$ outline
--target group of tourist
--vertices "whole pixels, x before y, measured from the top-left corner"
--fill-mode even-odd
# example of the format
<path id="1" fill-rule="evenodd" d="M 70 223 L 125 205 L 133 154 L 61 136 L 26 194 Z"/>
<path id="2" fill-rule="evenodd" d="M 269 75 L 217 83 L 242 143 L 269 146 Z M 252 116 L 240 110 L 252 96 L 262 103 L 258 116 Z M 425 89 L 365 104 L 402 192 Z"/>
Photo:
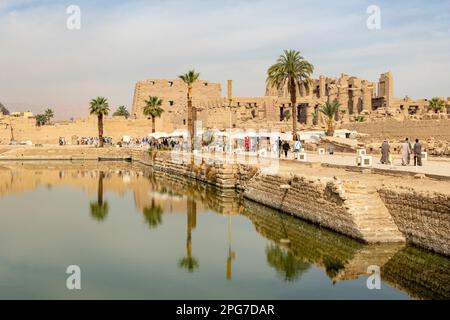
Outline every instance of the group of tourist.
<path id="1" fill-rule="evenodd" d="M 151 148 L 158 149 L 158 150 L 165 149 L 176 149 L 183 143 L 178 139 L 170 138 L 164 138 L 160 139 L 153 139 L 149 141 L 149 144 Z"/>
<path id="2" fill-rule="evenodd" d="M 413 147 L 408 137 L 402 143 L 398 152 L 400 152 L 402 156 L 402 166 L 406 166 L 410 165 L 411 161 L 411 155 L 413 155 L 414 162 L 414 166 L 422 166 L 422 145 L 417 138 Z M 388 141 L 385 139 L 381 146 L 381 164 L 393 164 L 394 160 L 394 156 L 390 152 L 390 146 Z"/>
<path id="3" fill-rule="evenodd" d="M 286 140 L 281 140 L 280 136 L 277 141 L 279 142 L 277 143 L 278 149 L 278 155 L 280 159 L 282 153 L 284 153 L 285 158 L 289 157 L 288 156 L 288 153 L 291 148 L 291 144 Z M 294 154 L 294 155 L 301 151 L 302 147 L 301 141 L 298 139 L 296 139 L 293 144 L 292 151 Z"/>

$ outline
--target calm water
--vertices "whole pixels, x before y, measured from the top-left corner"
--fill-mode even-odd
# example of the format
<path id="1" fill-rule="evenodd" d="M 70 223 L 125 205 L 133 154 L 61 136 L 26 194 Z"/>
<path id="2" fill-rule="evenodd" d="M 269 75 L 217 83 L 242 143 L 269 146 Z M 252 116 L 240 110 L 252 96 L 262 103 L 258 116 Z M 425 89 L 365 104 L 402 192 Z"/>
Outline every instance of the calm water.
<path id="1" fill-rule="evenodd" d="M 243 199 L 234 193 L 222 193 L 207 186 L 160 173 L 153 173 L 146 168 L 124 163 L 0 163 L 0 298 L 55 299 L 94 299 L 101 298 L 124 299 L 309 299 L 313 298 L 372 299 L 450 298 L 450 262 L 447 258 L 404 245 L 382 245 L 368 246 Z M 70 291 L 66 287 L 66 267 L 77 264 L 81 269 L 81 290 Z M 381 290 L 369 290 L 366 285 L 368 265 L 380 265 L 382 279 Z"/>

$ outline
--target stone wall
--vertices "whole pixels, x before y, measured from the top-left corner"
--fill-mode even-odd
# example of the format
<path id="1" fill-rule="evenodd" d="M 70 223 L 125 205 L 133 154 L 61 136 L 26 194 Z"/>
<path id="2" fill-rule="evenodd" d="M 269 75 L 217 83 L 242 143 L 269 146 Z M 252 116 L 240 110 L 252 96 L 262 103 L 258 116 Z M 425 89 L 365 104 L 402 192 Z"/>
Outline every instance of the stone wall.
<path id="1" fill-rule="evenodd" d="M 86 119 L 79 119 L 72 122 L 62 122 L 38 127 L 34 118 L 28 118 L 4 117 L 0 116 L 0 144 L 9 144 L 11 136 L 11 125 L 13 128 L 13 133 L 16 141 L 31 141 L 35 144 L 57 144 L 59 137 L 65 137 L 67 143 L 71 144 L 71 136 L 86 137 L 94 137 L 98 136 L 97 117 L 90 117 Z M 126 119 L 118 117 L 104 120 L 104 136 L 112 137 L 116 143 L 124 136 L 138 137 L 142 138 L 151 133 L 151 120 L 143 119 Z M 163 118 L 156 120 L 156 128 L 158 131 L 174 129 L 166 126 Z"/>
<path id="2" fill-rule="evenodd" d="M 369 243 L 394 242 L 403 242 L 404 238 L 390 218 L 389 214 L 378 196 L 363 186 L 352 187 L 345 182 L 338 179 L 321 177 L 302 176 L 298 175 L 289 178 L 275 175 L 265 175 L 259 174 L 252 178 L 246 183 L 244 193 L 245 197 L 273 208 L 336 231 L 347 236 Z"/>
<path id="3" fill-rule="evenodd" d="M 223 161 L 203 159 L 204 158 L 186 154 L 171 152 L 145 152 L 138 150 L 132 150 L 132 159 L 138 161 L 144 164 L 152 166 L 156 170 L 160 171 L 192 178 L 225 189 L 234 189 L 236 186 L 236 179 L 234 167 L 233 165 L 224 163 Z"/>
<path id="4" fill-rule="evenodd" d="M 163 100 L 162 106 L 165 111 L 166 122 L 174 123 L 174 125 L 182 125 L 183 121 L 186 117 L 187 91 L 187 86 L 181 79 L 167 79 L 163 80 L 155 79 L 148 79 L 150 80 L 139 81 L 136 85 L 135 89 L 133 105 L 131 113 L 133 117 L 141 118 L 145 117 L 143 114 L 143 109 L 145 105 L 145 101 L 151 96 L 156 96 Z M 194 106 L 202 106 L 204 101 L 208 101 L 212 103 L 215 100 L 222 100 L 220 84 L 199 80 L 193 84 L 193 102 Z"/>
<path id="5" fill-rule="evenodd" d="M 356 131 L 360 133 L 369 134 L 371 139 L 397 139 L 402 140 L 408 137 L 411 139 L 415 139 L 426 140 L 432 137 L 442 140 L 450 141 L 450 120 L 422 120 L 418 121 L 408 120 L 403 121 L 389 120 L 384 121 L 356 123 L 343 125 L 343 128 Z"/>
<path id="6" fill-rule="evenodd" d="M 446 255 L 450 255 L 450 196 L 442 194 L 436 192 L 420 193 L 412 189 L 394 189 L 390 188 L 380 188 L 379 193 L 400 230 L 405 236 L 408 242 L 412 243 L 421 247 Z"/>

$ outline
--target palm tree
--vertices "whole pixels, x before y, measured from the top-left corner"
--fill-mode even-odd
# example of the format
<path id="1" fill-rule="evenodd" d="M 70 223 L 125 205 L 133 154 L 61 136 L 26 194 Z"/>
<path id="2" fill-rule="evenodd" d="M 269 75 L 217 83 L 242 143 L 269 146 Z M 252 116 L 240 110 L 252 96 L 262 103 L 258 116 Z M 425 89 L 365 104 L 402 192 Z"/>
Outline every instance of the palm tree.
<path id="1" fill-rule="evenodd" d="M 127 110 L 125 106 L 119 106 L 115 112 L 114 112 L 113 116 L 122 116 L 126 118 L 127 119 L 128 119 L 130 115 L 128 110 Z"/>
<path id="2" fill-rule="evenodd" d="M 179 78 L 185 82 L 188 87 L 187 96 L 187 122 L 189 138 L 188 139 L 188 149 L 191 153 L 193 151 L 194 131 L 193 107 L 192 104 L 192 92 L 193 84 L 200 78 L 200 74 L 195 72 L 195 70 L 191 70 L 187 73 L 179 76 Z"/>
<path id="3" fill-rule="evenodd" d="M 155 202 L 154 198 L 152 198 L 151 205 L 150 207 L 145 207 L 143 211 L 144 216 L 146 221 L 150 227 L 150 228 L 154 228 L 158 226 L 158 225 L 162 223 L 162 216 L 163 210 L 161 206 L 160 205 L 156 205 Z"/>
<path id="4" fill-rule="evenodd" d="M 143 114 L 146 116 L 151 116 L 152 120 L 152 133 L 156 132 L 155 131 L 155 120 L 156 118 L 161 116 L 164 111 L 161 107 L 163 100 L 155 96 L 149 96 L 149 99 L 145 101 L 146 104 L 143 110 Z"/>
<path id="5" fill-rule="evenodd" d="M 10 113 L 8 109 L 0 102 L 0 113 L 4 115 L 9 115 Z"/>
<path id="6" fill-rule="evenodd" d="M 105 219 L 107 215 L 109 210 L 109 206 L 108 203 L 103 201 L 103 186 L 104 172 L 100 171 L 99 175 L 98 186 L 98 194 L 97 202 L 91 202 L 90 205 L 90 209 L 91 215 L 95 220 L 100 221 L 104 220 Z"/>
<path id="7" fill-rule="evenodd" d="M 99 147 L 103 147 L 103 120 L 104 116 L 108 115 L 109 110 L 109 105 L 107 99 L 103 97 L 97 97 L 96 99 L 92 99 L 90 103 L 90 114 L 93 115 L 97 115 L 98 119 L 98 127 L 99 143 Z"/>
<path id="8" fill-rule="evenodd" d="M 334 134 L 334 122 L 335 116 L 338 111 L 340 107 L 339 101 L 335 100 L 332 103 L 328 102 L 324 105 L 319 108 L 319 112 L 320 112 L 326 116 L 327 120 L 327 130 L 326 135 L 329 136 L 333 136 Z"/>
<path id="9" fill-rule="evenodd" d="M 47 109 L 44 113 L 45 118 L 46 120 L 47 125 L 54 116 L 54 113 L 52 109 L 48 108 L 50 109 Z"/>
<path id="10" fill-rule="evenodd" d="M 435 97 L 436 98 L 432 98 L 429 102 L 428 110 L 432 110 L 436 113 L 437 113 L 442 110 L 445 106 L 445 101 L 439 98 Z"/>
<path id="11" fill-rule="evenodd" d="M 278 89 L 282 89 L 287 84 L 289 90 L 292 110 L 293 132 L 293 138 L 296 139 L 297 135 L 297 114 L 296 110 L 297 100 L 297 92 L 302 86 L 309 87 L 312 81 L 310 77 L 314 70 L 314 66 L 302 57 L 299 51 L 291 50 L 284 50 L 284 53 L 278 58 L 277 62 L 268 69 L 267 84 L 272 87 L 276 87 Z"/>
<path id="12" fill-rule="evenodd" d="M 43 114 L 38 114 L 38 116 L 37 114 L 35 118 L 36 120 L 36 125 L 38 126 L 42 126 L 46 124 L 47 120 L 46 116 Z"/>
<path id="13" fill-rule="evenodd" d="M 185 268 L 191 273 L 199 267 L 198 260 L 192 256 L 192 228 L 195 228 L 196 220 L 196 204 L 194 200 L 188 195 L 187 204 L 187 243 L 186 245 L 187 255 L 179 261 L 179 267 Z"/>
<path id="14" fill-rule="evenodd" d="M 306 271 L 310 268 L 310 265 L 296 258 L 291 251 L 281 248 L 277 245 L 272 244 L 266 247 L 266 255 L 268 264 L 273 267 L 277 271 L 279 275 L 283 277 L 286 282 L 292 282 L 296 280 Z"/>

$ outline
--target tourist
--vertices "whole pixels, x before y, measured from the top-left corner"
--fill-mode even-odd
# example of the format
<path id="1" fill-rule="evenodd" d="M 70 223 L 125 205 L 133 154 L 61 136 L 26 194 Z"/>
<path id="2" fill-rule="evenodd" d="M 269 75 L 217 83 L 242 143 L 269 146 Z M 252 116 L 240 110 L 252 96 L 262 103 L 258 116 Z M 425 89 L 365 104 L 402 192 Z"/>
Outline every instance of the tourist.
<path id="1" fill-rule="evenodd" d="M 411 154 L 413 149 L 411 144 L 408 137 L 407 139 L 406 137 L 406 140 L 409 146 L 410 152 L 408 153 L 407 160 L 407 165 L 410 165 L 411 159 Z"/>
<path id="2" fill-rule="evenodd" d="M 300 153 L 300 151 L 302 147 L 301 141 L 298 138 L 295 142 L 294 149 L 293 151 L 296 155 L 299 151 Z"/>
<path id="3" fill-rule="evenodd" d="M 284 141 L 283 145 L 282 143 L 282 148 L 284 152 L 285 156 L 285 158 L 287 158 L 288 152 L 290 148 L 290 146 L 288 142 L 286 141 Z"/>
<path id="4" fill-rule="evenodd" d="M 281 156 L 281 152 L 283 143 L 280 137 L 278 139 L 278 155 L 280 159 Z"/>
<path id="5" fill-rule="evenodd" d="M 416 139 L 415 142 L 413 150 L 414 152 L 414 166 L 422 166 L 422 146 L 418 139 Z"/>
<path id="6" fill-rule="evenodd" d="M 408 158 L 410 157 L 411 151 L 410 145 L 407 137 L 406 139 L 401 145 L 402 162 L 402 166 L 407 166 L 408 164 Z"/>
<path id="7" fill-rule="evenodd" d="M 381 162 L 383 164 L 388 164 L 390 161 L 389 155 L 390 151 L 390 146 L 387 140 L 384 140 L 384 141 L 381 146 L 381 155 L 382 153 Z"/>

